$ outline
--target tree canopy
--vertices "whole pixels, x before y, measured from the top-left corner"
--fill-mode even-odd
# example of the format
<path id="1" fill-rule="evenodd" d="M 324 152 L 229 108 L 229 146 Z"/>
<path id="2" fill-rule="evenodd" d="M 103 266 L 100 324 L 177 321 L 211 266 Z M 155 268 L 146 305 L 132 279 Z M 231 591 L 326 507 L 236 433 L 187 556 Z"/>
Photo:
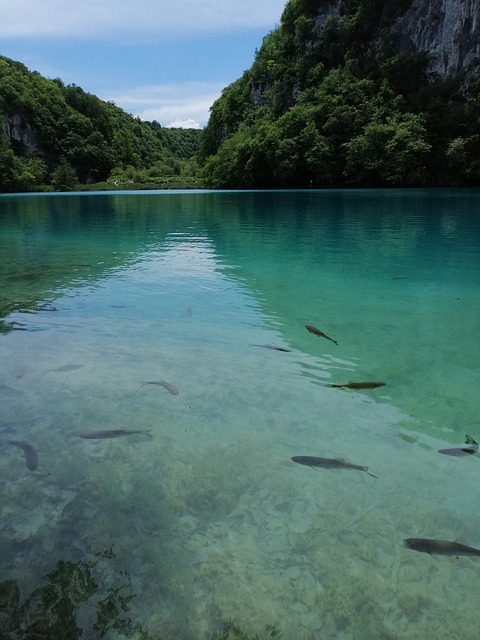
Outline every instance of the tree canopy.
<path id="1" fill-rule="evenodd" d="M 410 0 L 342 0 L 339 14 L 330 13 L 319 28 L 320 10 L 332 4 L 326 0 L 290 0 L 286 6 L 279 26 L 265 37 L 252 66 L 241 78 L 226 88 L 214 105 L 201 143 L 200 156 L 206 184 L 218 188 L 238 187 L 373 186 L 463 185 L 480 184 L 480 76 L 475 76 L 467 81 L 461 77 L 440 78 L 429 73 L 429 56 L 423 52 L 399 51 L 389 33 L 389 23 L 411 4 Z"/>
<path id="2" fill-rule="evenodd" d="M 191 160 L 198 150 L 201 130 L 164 128 L 157 122 L 145 122 L 125 112 L 113 103 L 103 101 L 74 84 L 66 85 L 59 79 L 50 80 L 28 70 L 22 63 L 0 56 L 0 118 L 3 122 L 4 135 L 0 135 L 0 191 L 27 191 L 45 187 L 58 188 L 66 182 L 73 188 L 80 183 L 87 184 L 107 180 L 113 171 L 118 178 L 126 173 L 140 181 L 147 177 L 151 169 L 163 176 L 179 175 L 186 166 L 190 172 L 197 170 Z M 22 128 L 23 135 L 8 135 L 8 127 Z"/>

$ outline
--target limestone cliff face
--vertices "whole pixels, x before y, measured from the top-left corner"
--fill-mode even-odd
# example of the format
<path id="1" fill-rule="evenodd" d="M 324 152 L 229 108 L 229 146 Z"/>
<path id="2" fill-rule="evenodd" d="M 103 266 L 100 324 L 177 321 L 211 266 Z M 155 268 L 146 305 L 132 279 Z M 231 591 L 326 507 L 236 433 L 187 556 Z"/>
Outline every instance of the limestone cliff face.
<path id="1" fill-rule="evenodd" d="M 400 48 L 411 48 L 430 53 L 432 62 L 430 66 L 431 70 L 443 77 L 461 72 L 469 73 L 478 65 L 480 58 L 480 0 L 413 0 L 411 7 L 395 23 L 393 29 L 397 35 Z"/>
<path id="2" fill-rule="evenodd" d="M 13 115 L 5 115 L 3 121 L 3 133 L 5 138 L 16 152 L 23 156 L 36 157 L 46 157 L 41 144 L 40 137 L 36 129 L 19 114 Z"/>
<path id="3" fill-rule="evenodd" d="M 480 63 L 480 0 L 413 0 L 405 3 L 403 11 L 397 8 L 397 17 L 392 21 L 385 18 L 392 10 L 389 0 L 385 0 L 379 19 L 377 34 L 373 35 L 374 40 L 382 40 L 387 34 L 401 52 L 408 50 L 428 53 L 430 57 L 430 71 L 444 77 L 452 74 L 463 73 L 468 74 L 477 69 Z M 343 0 L 334 0 L 323 6 L 316 19 L 316 32 L 320 35 L 327 18 L 336 19 L 343 13 Z"/>

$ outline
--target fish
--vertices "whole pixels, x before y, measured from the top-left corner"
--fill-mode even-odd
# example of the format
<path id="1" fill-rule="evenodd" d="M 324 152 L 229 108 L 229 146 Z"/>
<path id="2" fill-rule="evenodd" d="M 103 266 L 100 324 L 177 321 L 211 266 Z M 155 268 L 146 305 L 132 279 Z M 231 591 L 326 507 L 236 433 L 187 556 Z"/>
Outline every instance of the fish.
<path id="1" fill-rule="evenodd" d="M 436 554 L 450 556 L 475 556 L 480 557 L 480 550 L 457 542 L 448 541 L 423 538 L 408 538 L 404 540 L 404 545 L 408 548 L 413 550 L 430 554 Z"/>
<path id="2" fill-rule="evenodd" d="M 89 432 L 83 432 L 78 434 L 80 438 L 87 439 L 111 439 L 119 437 L 132 435 L 139 434 L 144 434 L 147 432 L 141 430 L 110 429 L 112 430 L 101 430 Z"/>
<path id="3" fill-rule="evenodd" d="M 284 347 L 268 344 L 253 344 L 250 346 L 260 347 L 274 350 L 282 352 L 290 352 L 293 350 L 292 349 Z"/>
<path id="4" fill-rule="evenodd" d="M 355 390 L 370 389 L 381 387 L 387 384 L 383 382 L 350 382 L 343 384 L 329 384 L 328 387 L 338 388 L 351 389 Z"/>
<path id="5" fill-rule="evenodd" d="M 76 370 L 83 367 L 83 365 L 79 364 L 69 364 L 54 368 L 44 371 L 44 373 L 53 372 L 67 372 Z"/>
<path id="6" fill-rule="evenodd" d="M 0 391 L 3 395 L 4 392 L 7 395 L 19 395 L 23 393 L 22 391 L 6 385 L 0 384 Z"/>
<path id="7" fill-rule="evenodd" d="M 317 328 L 312 325 L 304 325 L 307 330 L 307 331 L 317 336 L 322 337 L 334 343 L 338 346 L 338 342 L 327 335 Z"/>
<path id="8" fill-rule="evenodd" d="M 346 462 L 344 459 L 334 458 L 327 458 L 312 456 L 295 456 L 290 459 L 299 464 L 305 465 L 315 469 L 321 468 L 330 469 L 337 469 L 356 470 L 363 471 L 375 478 L 379 478 L 368 471 L 368 467 Z"/>
<path id="9" fill-rule="evenodd" d="M 460 457 L 461 456 L 466 456 L 474 454 L 478 451 L 478 444 L 470 435 L 466 434 L 465 444 L 470 445 L 469 447 L 453 448 L 440 449 L 438 452 L 447 455 Z"/>
<path id="10" fill-rule="evenodd" d="M 18 441 L 12 440 L 7 442 L 9 443 L 7 444 L 15 446 L 23 450 L 25 456 L 25 460 L 26 466 L 28 470 L 33 471 L 37 469 L 39 463 L 38 456 L 37 452 L 32 445 L 25 441 Z"/>
<path id="11" fill-rule="evenodd" d="M 29 371 L 28 367 L 25 366 L 17 370 L 14 376 L 15 381 L 16 380 L 19 380 L 23 378 L 28 372 Z"/>
<path id="12" fill-rule="evenodd" d="M 173 395 L 179 395 L 179 392 L 177 388 L 172 384 L 166 381 L 162 380 L 158 381 L 149 381 L 145 382 L 141 385 L 142 387 L 146 385 L 155 385 L 164 387 L 167 391 Z"/>

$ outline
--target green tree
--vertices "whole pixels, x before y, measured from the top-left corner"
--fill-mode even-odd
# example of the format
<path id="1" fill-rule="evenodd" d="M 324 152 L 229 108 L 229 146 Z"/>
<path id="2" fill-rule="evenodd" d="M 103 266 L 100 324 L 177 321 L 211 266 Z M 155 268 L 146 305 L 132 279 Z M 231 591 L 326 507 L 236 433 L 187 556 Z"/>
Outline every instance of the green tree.
<path id="1" fill-rule="evenodd" d="M 373 121 L 367 124 L 361 134 L 354 137 L 345 144 L 346 152 L 346 162 L 345 175 L 348 182 L 357 185 L 371 185 L 386 184 L 394 186 L 423 184 L 426 179 L 426 157 L 431 148 L 426 139 L 426 131 L 420 116 L 408 114 L 395 114 L 386 118 L 385 121 Z"/>
<path id="2" fill-rule="evenodd" d="M 0 136 L 0 191 L 5 192 L 11 192 L 15 190 L 15 173 L 14 168 L 15 156 L 12 150 Z"/>
<path id="3" fill-rule="evenodd" d="M 52 187 L 55 191 L 62 191 L 62 192 L 75 190 L 78 185 L 78 177 L 75 170 L 64 157 L 62 158 L 59 164 L 53 173 L 51 181 Z"/>
<path id="4" fill-rule="evenodd" d="M 164 129 L 157 123 L 144 122 L 126 113 L 111 102 L 106 102 L 74 85 L 66 85 L 59 79 L 49 80 L 34 72 L 30 72 L 24 65 L 0 56 L 0 116 L 19 120 L 24 128 L 34 132 L 38 142 L 38 158 L 28 158 L 29 145 L 13 140 L 11 145 L 0 134 L 0 190 L 30 190 L 40 187 L 45 168 L 41 163 L 45 158 L 50 171 L 54 171 L 62 158 L 67 160 L 82 183 L 98 182 L 106 179 L 114 167 L 134 166 L 140 171 L 147 170 L 158 162 L 168 165 L 168 172 L 177 176 L 181 171 L 182 162 L 192 158 L 199 149 L 201 132 L 197 130 Z"/>

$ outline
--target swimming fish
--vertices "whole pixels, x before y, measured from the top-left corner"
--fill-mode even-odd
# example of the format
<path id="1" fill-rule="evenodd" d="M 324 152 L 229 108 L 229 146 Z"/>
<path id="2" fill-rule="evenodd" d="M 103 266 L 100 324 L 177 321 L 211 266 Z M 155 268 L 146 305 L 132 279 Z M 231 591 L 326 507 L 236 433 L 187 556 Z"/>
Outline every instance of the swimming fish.
<path id="1" fill-rule="evenodd" d="M 404 540 L 405 546 L 410 549 L 431 554 L 437 554 L 451 556 L 480 556 L 480 550 L 468 546 L 457 542 L 452 542 L 448 541 L 422 538 L 409 538 Z"/>
<path id="2" fill-rule="evenodd" d="M 112 429 L 110 430 L 103 430 L 88 432 L 83 432 L 78 434 L 80 438 L 89 439 L 110 439 L 125 436 L 139 434 L 144 434 L 146 431 L 138 430 Z"/>
<path id="3" fill-rule="evenodd" d="M 474 454 L 478 451 L 478 444 L 470 435 L 466 434 L 465 444 L 470 445 L 469 447 L 453 448 L 440 449 L 438 452 L 446 455 L 455 456 L 466 456 Z"/>
<path id="4" fill-rule="evenodd" d="M 28 470 L 33 471 L 37 469 L 39 463 L 38 459 L 38 455 L 36 451 L 32 445 L 25 441 L 16 441 L 12 440 L 7 442 L 9 443 L 7 444 L 15 446 L 23 450 L 25 457 L 26 466 Z"/>
<path id="5" fill-rule="evenodd" d="M 168 382 L 163 380 L 159 380 L 161 381 L 148 381 L 142 384 L 141 386 L 150 385 L 155 385 L 164 387 L 167 391 L 173 395 L 178 395 L 179 393 L 178 389 L 175 386 Z"/>
<path id="6" fill-rule="evenodd" d="M 307 331 L 317 336 L 322 337 L 334 343 L 338 346 L 338 342 L 327 335 L 317 328 L 312 325 L 304 325 L 307 330 Z"/>
<path id="7" fill-rule="evenodd" d="M 350 382 L 343 384 L 329 384 L 328 387 L 338 388 L 351 389 L 355 390 L 370 389 L 381 387 L 387 384 L 383 382 Z"/>
<path id="8" fill-rule="evenodd" d="M 293 350 L 292 349 L 284 347 L 268 344 L 253 344 L 250 346 L 253 346 L 265 348 L 283 352 L 290 352 Z"/>
<path id="9" fill-rule="evenodd" d="M 79 364 L 69 364 L 58 367 L 50 369 L 45 371 L 44 373 L 53 372 L 67 372 L 76 370 L 83 367 L 83 365 Z"/>
<path id="10" fill-rule="evenodd" d="M 336 469 L 357 470 L 365 472 L 376 479 L 378 477 L 368 471 L 368 467 L 346 462 L 342 459 L 334 458 L 327 458 L 312 456 L 295 456 L 291 458 L 294 462 L 314 468 Z"/>

